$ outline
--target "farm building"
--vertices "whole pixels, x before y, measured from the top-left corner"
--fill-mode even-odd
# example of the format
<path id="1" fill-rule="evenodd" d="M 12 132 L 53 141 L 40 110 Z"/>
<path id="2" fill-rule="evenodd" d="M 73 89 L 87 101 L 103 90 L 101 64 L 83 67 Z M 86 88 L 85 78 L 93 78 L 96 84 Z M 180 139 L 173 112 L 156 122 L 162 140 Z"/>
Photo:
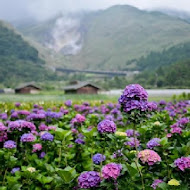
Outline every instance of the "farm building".
<path id="1" fill-rule="evenodd" d="M 66 94 L 97 94 L 100 89 L 99 87 L 89 82 L 81 82 L 75 81 L 77 82 L 73 84 L 65 87 L 64 90 Z"/>
<path id="2" fill-rule="evenodd" d="M 26 83 L 28 84 L 23 84 L 19 86 L 15 89 L 15 93 L 26 94 L 35 94 L 39 93 L 40 90 L 41 92 L 41 88 L 37 86 L 33 83 Z"/>

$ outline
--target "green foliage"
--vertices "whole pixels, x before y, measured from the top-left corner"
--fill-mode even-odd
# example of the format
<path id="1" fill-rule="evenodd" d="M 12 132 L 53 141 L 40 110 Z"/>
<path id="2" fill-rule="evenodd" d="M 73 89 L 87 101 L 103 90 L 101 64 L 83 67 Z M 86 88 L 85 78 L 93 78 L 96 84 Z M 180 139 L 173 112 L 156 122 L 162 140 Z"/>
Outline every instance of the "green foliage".
<path id="1" fill-rule="evenodd" d="M 183 156 L 189 156 L 190 150 L 190 146 L 189 137 L 190 139 L 189 122 L 183 125 L 181 134 L 176 133 L 169 137 L 166 135 L 171 132 L 171 127 L 180 117 L 189 117 L 190 110 L 188 108 L 186 113 L 183 112 L 184 108 L 177 104 L 171 106 L 177 110 L 175 117 L 171 118 L 167 111 L 150 112 L 148 118 L 137 110 L 132 113 L 118 113 L 113 114 L 112 111 L 117 109 L 117 104 L 104 104 L 101 102 L 91 102 L 84 110 L 84 105 L 80 105 L 83 109 L 76 111 L 74 104 L 70 107 L 66 107 L 63 102 L 50 102 L 44 103 L 42 100 L 38 105 L 43 106 L 44 111 L 49 108 L 55 112 L 60 112 L 60 108 L 63 110 L 68 110 L 68 114 L 64 115 L 58 119 L 54 118 L 46 117 L 46 119 L 38 119 L 29 121 L 36 125 L 36 134 L 33 142 L 20 142 L 20 136 L 24 133 L 31 131 L 24 127 L 18 131 L 16 126 L 13 132 L 10 128 L 7 134 L 9 140 L 14 140 L 16 143 L 16 148 L 9 149 L 2 146 L 4 142 L 0 142 L 0 190 L 38 190 L 42 189 L 47 190 L 70 190 L 77 186 L 77 178 L 82 172 L 89 171 L 96 171 L 101 174 L 102 180 L 99 186 L 94 188 L 98 190 L 110 190 L 114 189 L 123 190 L 127 189 L 132 190 L 142 190 L 142 175 L 144 183 L 145 190 L 152 190 L 151 185 L 155 179 L 161 179 L 165 182 L 159 185 L 158 190 L 178 189 L 185 190 L 189 190 L 189 180 L 188 169 L 181 171 L 174 164 L 175 160 Z M 156 137 L 161 139 L 160 145 L 153 148 L 161 157 L 161 161 L 150 165 L 141 161 L 137 156 L 138 152 L 142 150 L 147 149 L 146 145 L 149 140 Z M 97 129 L 97 124 L 107 116 L 112 114 L 114 121 L 117 126 L 117 131 L 114 133 L 99 133 Z M 117 179 L 103 179 L 102 171 L 102 167 L 109 163 L 117 163 L 122 165 L 121 172 Z M 16 119 L 10 117 L 12 109 L 19 110 L 33 110 L 33 102 L 26 103 L 22 102 L 20 107 L 15 107 L 13 103 L 0 103 L 0 109 L 1 113 L 7 112 L 9 122 Z M 126 146 L 124 143 L 130 139 L 126 135 L 125 130 L 135 128 L 141 135 L 137 137 L 140 142 L 140 147 L 135 147 Z M 54 126 L 54 129 L 47 129 L 54 137 L 53 141 L 44 141 L 39 137 L 45 132 L 38 128 L 41 123 L 45 123 L 48 126 Z M 92 158 L 95 153 L 100 153 L 105 155 L 107 159 L 98 165 L 94 163 Z M 70 123 L 77 114 L 85 114 L 85 121 L 81 122 Z M 179 180 L 180 186 L 174 187 L 167 183 L 172 179 Z M 42 150 L 33 151 L 33 145 L 37 143 L 42 144 Z M 75 141 L 79 136 L 84 140 L 85 144 L 77 144 Z M 19 167 L 21 171 L 11 172 L 14 167 Z M 39 156 L 42 151 L 47 154 L 41 159 Z M 7 125 L 7 120 L 1 120 L 1 125 Z M 20 115 L 18 119 L 26 119 L 24 115 Z M 104 114 L 102 108 L 106 108 L 106 114 Z M 93 108 L 98 108 L 95 112 Z M 86 110 L 94 111 L 90 113 Z"/>
<path id="2" fill-rule="evenodd" d="M 0 76 L 0 80 L 4 85 L 8 87 L 18 85 L 18 83 L 24 82 L 35 81 L 43 81 L 49 79 L 55 79 L 56 77 L 51 72 L 46 70 L 44 66 L 45 62 L 41 59 L 39 57 L 38 52 L 35 48 L 30 45 L 25 41 L 23 39 L 20 34 L 17 34 L 13 29 L 9 28 L 2 22 L 0 22 Z"/>
<path id="3" fill-rule="evenodd" d="M 163 67 L 168 66 L 176 62 L 177 62 L 189 59 L 190 58 L 189 54 L 190 50 L 190 43 L 183 43 L 185 44 L 180 44 L 172 47 L 166 50 L 164 50 L 160 52 L 152 52 L 148 55 L 145 58 L 144 56 L 137 60 L 132 60 L 135 61 L 136 61 L 137 66 L 137 70 L 142 70 L 142 71 L 146 70 L 150 71 L 152 70 L 159 69 L 159 74 L 163 74 L 160 72 L 163 72 Z"/>
<path id="4" fill-rule="evenodd" d="M 164 87 L 185 88 L 190 87 L 190 60 L 186 60 L 184 61 L 180 61 L 176 63 L 171 64 L 170 66 L 160 67 L 156 70 L 152 72 L 148 71 L 143 72 L 140 74 L 136 76 L 134 80 L 138 82 L 136 83 L 140 83 L 145 86 Z M 143 79 L 147 78 L 146 79 L 146 80 Z"/>

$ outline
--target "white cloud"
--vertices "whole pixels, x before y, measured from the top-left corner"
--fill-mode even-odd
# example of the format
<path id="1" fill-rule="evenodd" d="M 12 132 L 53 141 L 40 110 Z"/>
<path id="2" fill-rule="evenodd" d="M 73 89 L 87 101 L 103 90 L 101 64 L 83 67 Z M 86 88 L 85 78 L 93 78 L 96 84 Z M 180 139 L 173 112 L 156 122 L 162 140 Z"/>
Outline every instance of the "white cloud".
<path id="1" fill-rule="evenodd" d="M 71 12 L 81 10 L 91 10 L 104 9 L 117 4 L 127 4 L 135 6 L 141 9 L 167 8 L 181 10 L 190 12 L 190 1 L 188 0 L 0 0 L 0 18 L 7 19 L 11 19 L 11 20 L 19 18 L 24 18 L 28 16 L 32 16 L 32 17 L 40 19 L 44 19 L 52 16 L 59 12 Z"/>

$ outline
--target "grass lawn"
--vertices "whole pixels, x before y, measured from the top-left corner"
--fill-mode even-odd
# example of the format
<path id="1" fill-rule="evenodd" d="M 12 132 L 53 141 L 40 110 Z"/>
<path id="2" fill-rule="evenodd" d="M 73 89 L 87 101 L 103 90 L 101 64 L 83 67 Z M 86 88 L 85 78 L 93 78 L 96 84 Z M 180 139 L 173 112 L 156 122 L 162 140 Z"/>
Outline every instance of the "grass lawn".
<path id="1" fill-rule="evenodd" d="M 119 97 L 118 95 L 105 95 L 101 94 L 95 95 L 79 95 L 75 94 L 70 95 L 66 95 L 62 93 L 58 92 L 51 92 L 49 93 L 45 92 L 41 92 L 43 93 L 33 95 L 31 94 L 24 95 L 20 94 L 0 94 L 0 102 L 37 102 L 41 101 L 48 102 L 52 101 L 53 102 L 60 102 L 70 99 L 74 101 L 82 101 L 80 102 L 87 101 L 98 101 L 102 100 L 106 102 L 111 102 L 116 103 Z M 157 96 L 151 97 L 150 95 L 149 100 L 150 101 L 158 101 L 162 99 L 163 99 L 166 101 L 170 101 L 172 100 L 172 96 Z"/>

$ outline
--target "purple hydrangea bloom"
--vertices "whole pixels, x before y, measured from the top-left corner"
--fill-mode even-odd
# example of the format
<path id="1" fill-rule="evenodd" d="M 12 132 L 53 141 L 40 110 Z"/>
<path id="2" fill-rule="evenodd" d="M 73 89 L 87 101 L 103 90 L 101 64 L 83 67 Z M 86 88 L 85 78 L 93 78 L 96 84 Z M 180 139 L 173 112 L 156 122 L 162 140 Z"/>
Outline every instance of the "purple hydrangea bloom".
<path id="1" fill-rule="evenodd" d="M 9 149 L 17 148 L 16 147 L 16 142 L 11 140 L 7 140 L 9 141 L 4 142 L 4 146 L 2 147 Z"/>
<path id="2" fill-rule="evenodd" d="M 16 102 L 15 105 L 15 107 L 20 107 L 21 103 L 20 102 Z"/>
<path id="3" fill-rule="evenodd" d="M 61 112 L 56 112 L 48 111 L 45 113 L 46 117 L 48 117 L 52 119 L 58 119 L 62 117 L 63 115 L 63 113 Z"/>
<path id="4" fill-rule="evenodd" d="M 157 104 L 154 102 L 148 102 L 148 106 L 147 104 L 148 108 L 149 111 L 153 111 L 157 110 Z"/>
<path id="5" fill-rule="evenodd" d="M 107 120 L 114 121 L 114 116 L 112 115 L 106 115 L 105 118 Z"/>
<path id="6" fill-rule="evenodd" d="M 94 155 L 93 158 L 93 163 L 98 165 L 106 159 L 107 158 L 103 155 L 99 153 L 98 153 Z"/>
<path id="7" fill-rule="evenodd" d="M 128 140 L 130 141 L 125 142 L 125 145 L 129 145 L 131 147 L 135 147 L 135 143 L 138 148 L 140 144 L 140 141 L 136 138 L 132 137 Z"/>
<path id="8" fill-rule="evenodd" d="M 160 100 L 159 104 L 162 105 L 166 105 L 166 101 L 164 100 Z"/>
<path id="9" fill-rule="evenodd" d="M 53 141 L 54 140 L 54 136 L 51 134 L 47 132 L 45 132 L 45 133 L 41 135 L 40 139 L 44 141 Z"/>
<path id="10" fill-rule="evenodd" d="M 125 104 L 123 104 L 123 111 L 125 112 L 129 112 L 133 110 L 137 110 L 135 109 L 142 111 L 146 111 L 148 108 L 148 102 L 143 100 L 127 100 Z"/>
<path id="11" fill-rule="evenodd" d="M 127 86 L 126 87 L 123 93 L 123 96 L 126 98 L 137 100 L 147 100 L 148 98 L 148 94 L 144 88 L 138 84 L 131 84 Z"/>
<path id="12" fill-rule="evenodd" d="M 2 113 L 0 116 L 2 120 L 7 120 L 8 116 L 7 113 Z"/>
<path id="13" fill-rule="evenodd" d="M 184 171 L 186 169 L 190 169 L 190 157 L 183 157 L 176 159 L 174 162 L 175 166 L 176 166 L 182 171 Z"/>
<path id="14" fill-rule="evenodd" d="M 39 156 L 39 158 L 44 158 L 46 154 L 45 152 L 41 152 Z"/>
<path id="15" fill-rule="evenodd" d="M 75 141 L 75 143 L 80 144 L 85 144 L 85 141 L 83 139 L 79 138 L 78 137 Z"/>
<path id="16" fill-rule="evenodd" d="M 98 131 L 101 133 L 115 133 L 116 129 L 116 126 L 114 122 L 109 120 L 105 120 L 101 121 L 98 125 Z"/>
<path id="17" fill-rule="evenodd" d="M 22 131 L 23 128 L 27 128 L 31 130 L 31 131 L 35 131 L 36 129 L 35 125 L 31 122 L 30 122 L 23 120 L 16 120 L 18 121 L 13 121 L 9 122 L 8 128 L 12 131 L 13 130 L 17 130 Z"/>
<path id="18" fill-rule="evenodd" d="M 64 106 L 71 107 L 72 105 L 72 101 L 70 100 L 66 100 L 64 104 L 66 105 Z"/>
<path id="19" fill-rule="evenodd" d="M 33 142 L 35 140 L 35 136 L 31 133 L 25 133 L 27 134 L 23 134 L 21 137 L 20 141 L 23 142 Z"/>
<path id="20" fill-rule="evenodd" d="M 171 133 L 176 134 L 181 134 L 182 133 L 182 129 L 179 127 L 175 127 L 171 129 Z"/>
<path id="21" fill-rule="evenodd" d="M 46 115 L 43 113 L 30 113 L 32 114 L 28 115 L 26 119 L 29 120 L 38 120 L 46 118 Z"/>
<path id="22" fill-rule="evenodd" d="M 182 127 L 188 123 L 189 123 L 189 118 L 181 118 L 181 119 L 177 121 L 178 125 L 181 127 Z"/>
<path id="23" fill-rule="evenodd" d="M 151 139 L 150 141 L 148 141 L 147 145 L 146 143 L 147 148 L 152 149 L 157 146 L 160 146 L 160 143 L 159 143 L 161 139 L 157 138 L 155 138 Z"/>
<path id="24" fill-rule="evenodd" d="M 48 126 L 47 126 L 43 123 L 41 123 L 39 127 L 39 130 L 42 131 L 48 130 Z"/>
<path id="25" fill-rule="evenodd" d="M 19 110 L 16 112 L 20 115 L 25 115 L 26 116 L 30 114 L 30 112 L 26 110 Z"/>
<path id="26" fill-rule="evenodd" d="M 18 118 L 18 112 L 17 111 L 13 111 L 11 114 L 11 118 Z"/>
<path id="27" fill-rule="evenodd" d="M 134 135 L 134 130 L 132 129 L 128 129 L 126 132 L 127 136 L 129 137 L 133 137 Z M 140 133 L 137 131 L 135 131 L 135 136 L 140 136 Z"/>
<path id="28" fill-rule="evenodd" d="M 11 172 L 13 174 L 18 171 L 20 171 L 20 168 L 18 167 L 16 167 L 12 169 Z"/>
<path id="29" fill-rule="evenodd" d="M 4 142 L 3 141 L 7 140 L 8 136 L 7 138 L 7 127 L 5 127 L 3 123 L 0 122 L 0 142 Z"/>
<path id="30" fill-rule="evenodd" d="M 99 173 L 94 171 L 89 171 L 87 172 L 83 172 L 78 178 L 78 184 L 80 188 L 88 189 L 89 188 L 96 187 L 100 184 L 101 180 Z"/>
<path id="31" fill-rule="evenodd" d="M 159 184 L 164 182 L 162 181 L 164 180 L 157 179 L 155 180 L 154 180 L 153 184 L 150 186 L 154 189 L 156 189 Z"/>
<path id="32" fill-rule="evenodd" d="M 124 156 L 123 155 L 122 150 L 117 150 L 117 151 L 113 153 L 113 158 L 116 158 Z"/>

